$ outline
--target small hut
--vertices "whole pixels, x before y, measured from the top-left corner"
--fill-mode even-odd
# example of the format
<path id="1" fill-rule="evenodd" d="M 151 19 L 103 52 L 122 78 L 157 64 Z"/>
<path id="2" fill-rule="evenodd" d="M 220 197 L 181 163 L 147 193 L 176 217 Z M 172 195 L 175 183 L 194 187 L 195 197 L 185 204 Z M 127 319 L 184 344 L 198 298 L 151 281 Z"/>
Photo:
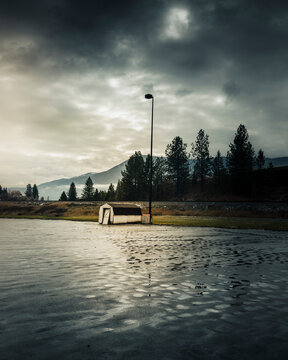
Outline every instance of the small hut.
<path id="1" fill-rule="evenodd" d="M 142 214 L 141 209 L 139 206 L 131 204 L 122 204 L 106 203 L 100 207 L 99 212 L 99 224 L 114 224 L 137 223 L 141 223 L 142 219 Z"/>

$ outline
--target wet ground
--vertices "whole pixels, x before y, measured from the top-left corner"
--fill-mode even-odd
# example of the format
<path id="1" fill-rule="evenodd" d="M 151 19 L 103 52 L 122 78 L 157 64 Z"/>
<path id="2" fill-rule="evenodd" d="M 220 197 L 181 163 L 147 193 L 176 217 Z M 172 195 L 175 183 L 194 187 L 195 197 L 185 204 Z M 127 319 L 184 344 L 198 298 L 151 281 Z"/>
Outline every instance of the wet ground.
<path id="1" fill-rule="evenodd" d="M 288 240 L 288 232 L 279 232 L 133 225 L 127 226 L 103 226 L 92 223 L 53 221 L 0 219 L 0 359 L 113 359 L 278 359 L 286 359 L 288 351 Z"/>

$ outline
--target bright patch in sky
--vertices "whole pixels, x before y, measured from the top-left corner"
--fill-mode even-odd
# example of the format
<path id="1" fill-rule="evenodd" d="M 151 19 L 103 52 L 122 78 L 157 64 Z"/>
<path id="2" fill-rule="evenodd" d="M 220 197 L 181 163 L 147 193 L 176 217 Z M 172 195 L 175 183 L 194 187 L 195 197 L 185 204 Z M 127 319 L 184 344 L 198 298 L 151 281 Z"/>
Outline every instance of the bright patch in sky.
<path id="1" fill-rule="evenodd" d="M 182 38 L 186 34 L 189 27 L 190 19 L 190 15 L 188 10 L 184 9 L 176 8 L 172 8 L 168 13 L 167 20 L 166 18 L 166 23 L 165 34 L 167 38 L 178 39 Z"/>
<path id="2" fill-rule="evenodd" d="M 215 96 L 214 103 L 217 105 L 225 105 L 225 97 L 221 96 L 217 96 L 216 98 Z"/>

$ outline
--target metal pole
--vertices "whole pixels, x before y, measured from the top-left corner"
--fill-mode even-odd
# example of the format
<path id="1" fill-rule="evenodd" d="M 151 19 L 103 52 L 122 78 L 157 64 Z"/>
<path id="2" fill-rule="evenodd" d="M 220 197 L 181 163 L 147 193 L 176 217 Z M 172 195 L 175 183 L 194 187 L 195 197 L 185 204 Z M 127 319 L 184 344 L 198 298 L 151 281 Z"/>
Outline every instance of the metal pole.
<path id="1" fill-rule="evenodd" d="M 149 210 L 150 224 L 152 224 L 152 188 L 153 170 L 153 159 L 152 155 L 153 147 L 153 119 L 154 101 L 154 97 L 152 97 L 152 106 L 151 125 L 151 138 L 150 159 L 150 182 L 149 201 Z"/>

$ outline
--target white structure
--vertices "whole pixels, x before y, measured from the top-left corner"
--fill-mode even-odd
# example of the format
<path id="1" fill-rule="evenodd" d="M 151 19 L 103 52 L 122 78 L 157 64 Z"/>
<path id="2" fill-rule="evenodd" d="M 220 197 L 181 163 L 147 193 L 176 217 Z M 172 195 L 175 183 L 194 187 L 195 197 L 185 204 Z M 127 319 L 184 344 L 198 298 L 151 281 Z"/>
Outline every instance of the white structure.
<path id="1" fill-rule="evenodd" d="M 136 223 L 141 223 L 142 219 L 142 214 L 141 209 L 139 206 L 131 204 L 110 204 L 106 203 L 100 207 L 99 212 L 99 224 L 113 224 Z"/>

